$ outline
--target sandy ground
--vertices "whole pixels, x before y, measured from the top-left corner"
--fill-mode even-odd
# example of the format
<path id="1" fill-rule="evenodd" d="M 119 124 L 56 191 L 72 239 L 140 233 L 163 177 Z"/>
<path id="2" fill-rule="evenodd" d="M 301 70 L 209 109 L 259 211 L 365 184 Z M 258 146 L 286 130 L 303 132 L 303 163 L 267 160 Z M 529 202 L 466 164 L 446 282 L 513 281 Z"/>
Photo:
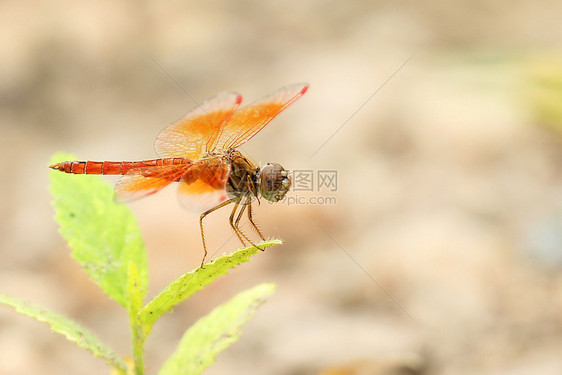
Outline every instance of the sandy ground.
<path id="1" fill-rule="evenodd" d="M 293 171 L 337 171 L 336 190 L 292 191 L 290 196 L 324 199 L 324 204 L 263 204 L 255 210 L 259 224 L 267 234 L 285 241 L 208 287 L 158 322 L 147 344 L 147 373 L 155 375 L 189 324 L 240 291 L 263 282 L 276 282 L 279 289 L 246 326 L 241 340 L 219 355 L 207 374 L 562 374 L 562 135 L 561 130 L 562 3 L 551 1 L 493 2 L 485 1 L 421 2 L 344 1 L 259 2 L 126 2 L 18 1 L 0 2 L 0 210 L 0 291 L 34 301 L 81 322 L 122 353 L 130 353 L 126 314 L 94 285 L 69 255 L 70 251 L 57 232 L 48 191 L 48 161 L 53 153 L 63 150 L 91 160 L 136 160 L 156 157 L 151 144 L 158 131 L 198 103 L 222 90 L 240 91 L 247 103 L 291 82 L 309 81 L 311 90 L 243 148 L 257 162 L 277 161 Z M 131 205 L 147 243 L 151 276 L 148 295 L 152 296 L 174 278 L 197 265 L 201 255 L 198 216 L 178 207 L 173 187 Z M 106 364 L 43 326 L 6 308 L 0 308 L 0 374 L 108 374 Z M 211 248 L 221 254 L 239 247 L 227 225 L 228 211 L 211 216 L 206 227 Z"/>

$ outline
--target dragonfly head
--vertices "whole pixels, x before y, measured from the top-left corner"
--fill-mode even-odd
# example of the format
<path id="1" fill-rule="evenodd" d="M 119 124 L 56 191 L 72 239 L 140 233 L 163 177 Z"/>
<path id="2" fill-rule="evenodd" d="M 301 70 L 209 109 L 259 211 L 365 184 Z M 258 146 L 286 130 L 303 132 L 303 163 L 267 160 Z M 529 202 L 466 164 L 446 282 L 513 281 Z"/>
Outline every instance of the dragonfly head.
<path id="1" fill-rule="evenodd" d="M 284 198 L 291 185 L 291 179 L 287 170 L 285 170 L 279 163 L 267 163 L 263 168 L 262 166 L 259 176 L 259 187 L 261 196 L 268 201 L 275 203 Z"/>

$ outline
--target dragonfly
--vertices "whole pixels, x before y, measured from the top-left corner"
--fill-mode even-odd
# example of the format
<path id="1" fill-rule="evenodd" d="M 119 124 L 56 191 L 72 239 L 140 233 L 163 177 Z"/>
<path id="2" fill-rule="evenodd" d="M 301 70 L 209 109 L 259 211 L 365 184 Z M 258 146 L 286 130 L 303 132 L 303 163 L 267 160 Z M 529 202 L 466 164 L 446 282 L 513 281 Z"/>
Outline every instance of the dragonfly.
<path id="1" fill-rule="evenodd" d="M 284 198 L 291 186 L 290 172 L 277 163 L 271 162 L 259 167 L 237 149 L 253 137 L 280 113 L 304 94 L 309 84 L 300 83 L 286 86 L 240 109 L 243 96 L 234 92 L 222 92 L 207 100 L 178 120 L 162 130 L 155 139 L 154 148 L 159 158 L 139 161 L 65 161 L 49 167 L 62 172 L 73 174 L 122 175 L 114 187 L 114 200 L 119 203 L 130 202 L 154 194 L 175 181 L 179 183 L 177 193 L 180 205 L 189 210 L 200 213 L 199 222 L 204 253 L 201 263 L 202 268 L 208 254 L 203 223 L 205 217 L 211 213 L 230 204 L 234 204 L 229 219 L 229 224 L 242 244 L 246 247 L 246 242 L 260 249 L 240 228 L 240 222 L 245 211 L 249 222 L 261 239 L 266 239 L 254 221 L 252 207 L 254 201 L 260 202 L 260 197 L 270 202 L 278 202 Z"/>

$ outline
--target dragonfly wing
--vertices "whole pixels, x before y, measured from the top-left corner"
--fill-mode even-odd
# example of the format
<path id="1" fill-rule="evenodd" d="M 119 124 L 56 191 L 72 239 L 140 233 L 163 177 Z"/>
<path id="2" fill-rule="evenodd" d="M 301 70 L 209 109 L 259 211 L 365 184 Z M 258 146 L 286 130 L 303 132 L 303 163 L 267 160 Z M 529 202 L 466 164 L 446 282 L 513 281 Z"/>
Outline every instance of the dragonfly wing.
<path id="1" fill-rule="evenodd" d="M 192 164 L 184 164 L 182 165 L 172 165 L 149 167 L 144 167 L 134 168 L 128 171 L 126 175 L 121 178 L 117 183 L 114 189 L 114 200 L 119 203 L 129 202 L 139 199 L 157 192 L 171 183 L 179 179 Z"/>
<path id="2" fill-rule="evenodd" d="M 230 148 L 235 148 L 241 145 L 250 139 L 282 111 L 304 94 L 308 88 L 307 84 L 300 83 L 284 87 L 265 97 L 255 102 L 236 111 L 224 126 L 218 140 L 216 147 L 223 150 Z"/>
<path id="3" fill-rule="evenodd" d="M 209 158 L 200 160 L 192 165 L 184 174 L 181 178 L 178 190 L 178 200 L 183 207 L 191 211 L 200 213 L 208 210 L 229 199 L 226 190 L 226 186 L 230 172 L 230 165 L 219 158 Z"/>
<path id="4" fill-rule="evenodd" d="M 231 92 L 222 92 L 211 98 L 206 100 L 197 108 L 189 112 L 182 118 L 163 129 L 156 138 L 154 146 L 157 153 L 161 158 L 184 157 L 193 160 L 199 159 L 205 152 L 213 149 L 217 141 L 224 124 L 229 120 L 242 101 L 242 97 L 239 94 Z"/>

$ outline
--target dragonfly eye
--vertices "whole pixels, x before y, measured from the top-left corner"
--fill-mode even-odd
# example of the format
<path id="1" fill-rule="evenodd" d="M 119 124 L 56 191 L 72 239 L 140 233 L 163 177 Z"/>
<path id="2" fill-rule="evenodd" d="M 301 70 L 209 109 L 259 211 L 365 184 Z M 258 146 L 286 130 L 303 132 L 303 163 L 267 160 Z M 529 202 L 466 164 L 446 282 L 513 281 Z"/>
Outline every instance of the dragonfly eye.
<path id="1" fill-rule="evenodd" d="M 267 163 L 261 170 L 259 178 L 260 189 L 260 193 L 263 198 L 271 202 L 277 202 L 284 198 L 291 185 L 291 180 L 288 174 L 288 171 L 283 168 L 279 163 Z"/>

